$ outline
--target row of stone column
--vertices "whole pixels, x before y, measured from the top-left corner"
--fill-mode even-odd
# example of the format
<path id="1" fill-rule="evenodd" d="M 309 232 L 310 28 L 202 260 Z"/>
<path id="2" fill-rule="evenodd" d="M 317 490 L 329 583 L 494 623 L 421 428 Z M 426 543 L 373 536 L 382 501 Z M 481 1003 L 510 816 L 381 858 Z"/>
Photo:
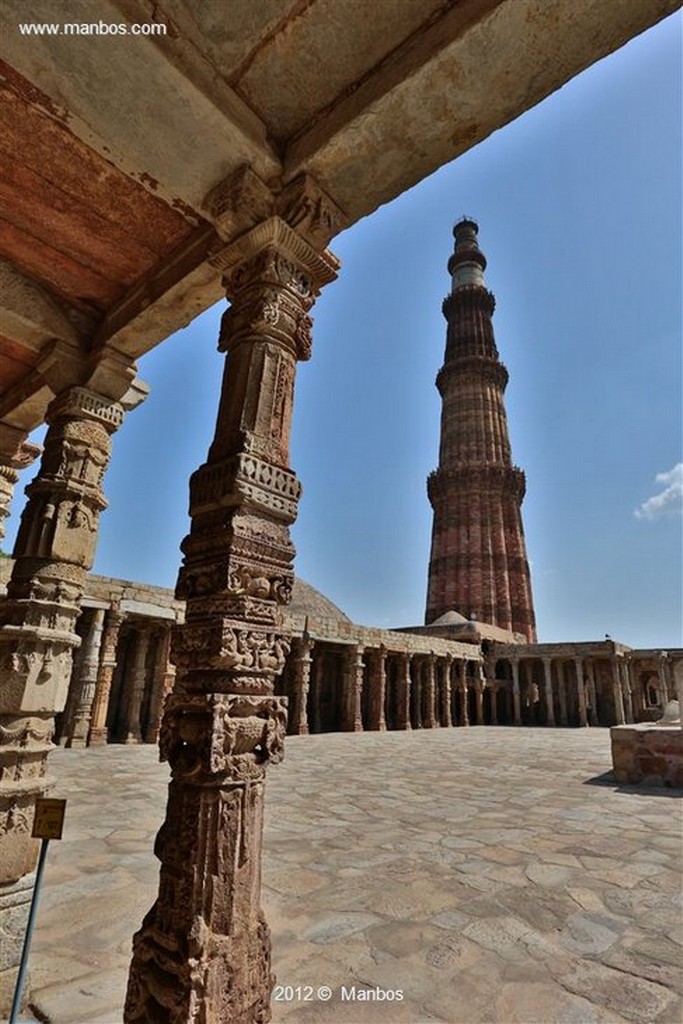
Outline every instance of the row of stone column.
<path id="1" fill-rule="evenodd" d="M 366 648 L 362 645 L 350 645 L 345 652 L 342 699 L 343 707 L 340 725 L 345 731 L 383 731 L 391 727 L 401 729 L 445 727 L 470 724 L 468 692 L 471 688 L 475 693 L 475 724 L 484 724 L 483 695 L 486 684 L 478 661 L 428 654 L 389 651 L 385 648 Z M 313 653 L 316 642 L 310 638 L 294 638 L 292 646 L 292 685 L 290 695 L 289 731 L 295 735 L 321 731 L 318 713 L 325 663 L 322 657 L 314 659 Z M 393 686 L 393 715 L 388 714 L 389 690 Z M 454 692 L 460 695 L 457 714 L 454 705 Z M 309 723 L 309 707 L 313 707 L 313 721 Z"/>
<path id="2" fill-rule="evenodd" d="M 632 662 L 623 656 L 614 654 L 609 663 L 609 697 L 603 688 L 603 700 L 599 701 L 596 677 L 597 666 L 594 660 L 577 656 L 571 659 L 546 657 L 539 659 L 542 666 L 542 688 L 537 692 L 535 669 L 538 661 L 509 658 L 512 678 L 513 720 L 514 725 L 523 724 L 522 704 L 525 696 L 527 704 L 537 698 L 546 725 L 564 727 L 574 724 L 581 726 L 607 726 L 634 722 L 638 713 L 643 710 L 643 700 L 633 675 Z M 659 663 L 659 690 L 664 703 L 674 691 L 673 680 L 667 685 L 663 662 Z"/>
<path id="3" fill-rule="evenodd" d="M 106 744 L 110 737 L 110 698 L 120 652 L 120 636 L 125 617 L 115 605 L 107 610 L 99 608 L 84 611 L 86 626 L 78 656 L 75 660 L 67 703 L 60 730 L 60 742 L 69 747 Z M 174 667 L 169 663 L 171 630 L 170 623 L 139 619 L 134 622 L 132 653 L 125 666 L 125 677 L 121 682 L 117 713 L 118 733 L 116 738 L 126 743 L 157 742 L 164 702 L 173 685 Z M 154 664 L 150 666 L 150 644 L 156 639 Z M 149 687 L 148 706 L 143 722 L 143 703 Z"/>

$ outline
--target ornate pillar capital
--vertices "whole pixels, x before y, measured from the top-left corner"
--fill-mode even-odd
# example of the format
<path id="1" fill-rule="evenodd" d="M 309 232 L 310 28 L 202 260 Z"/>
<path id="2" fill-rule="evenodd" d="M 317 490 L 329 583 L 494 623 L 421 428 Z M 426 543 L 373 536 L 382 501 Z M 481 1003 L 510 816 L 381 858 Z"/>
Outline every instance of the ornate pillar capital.
<path id="1" fill-rule="evenodd" d="M 349 219 L 331 198 L 317 183 L 313 177 L 305 172 L 299 175 L 278 191 L 262 180 L 249 164 L 244 164 L 227 178 L 212 189 L 204 204 L 221 238 L 228 243 L 261 222 L 277 215 L 315 249 L 323 249 L 335 235 L 348 225 Z"/>

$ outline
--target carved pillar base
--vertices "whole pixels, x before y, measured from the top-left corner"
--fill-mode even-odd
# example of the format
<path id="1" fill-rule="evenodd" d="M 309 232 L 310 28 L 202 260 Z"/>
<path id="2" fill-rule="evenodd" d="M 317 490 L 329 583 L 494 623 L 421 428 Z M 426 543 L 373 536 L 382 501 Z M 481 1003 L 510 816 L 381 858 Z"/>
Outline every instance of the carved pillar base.
<path id="1" fill-rule="evenodd" d="M 13 954 L 13 950 L 21 950 L 25 936 L 36 874 L 30 873 L 11 884 L 0 887 L 0 920 L 2 924 L 2 942 L 0 942 L 0 1017 L 7 1015 L 11 1007 L 16 982 L 18 962 Z"/>
<path id="2" fill-rule="evenodd" d="M 159 896 L 134 939 L 134 955 L 125 1008 L 126 1024 L 188 1024 L 201 1020 L 205 1024 L 259 1024 L 270 1020 L 269 1002 L 272 985 L 269 932 L 258 903 L 260 891 L 260 863 L 265 767 L 283 759 L 286 722 L 285 697 L 217 694 L 172 694 L 168 699 L 160 736 L 161 757 L 169 762 L 172 770 L 167 817 L 154 849 L 161 862 Z"/>

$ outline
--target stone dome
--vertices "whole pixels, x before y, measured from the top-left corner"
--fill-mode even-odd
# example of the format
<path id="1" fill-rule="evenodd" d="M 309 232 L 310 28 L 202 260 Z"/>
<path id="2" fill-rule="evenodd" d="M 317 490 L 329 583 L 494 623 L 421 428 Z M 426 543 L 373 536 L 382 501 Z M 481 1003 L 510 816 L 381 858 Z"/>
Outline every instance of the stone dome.
<path id="1" fill-rule="evenodd" d="M 440 616 L 428 625 L 435 626 L 459 626 L 470 623 L 468 619 L 453 609 L 451 609 Z"/>
<path id="2" fill-rule="evenodd" d="M 286 610 L 287 617 L 304 618 L 308 616 L 312 619 L 324 619 L 336 621 L 351 622 L 346 614 L 328 598 L 310 584 L 297 577 L 294 581 L 292 599 Z"/>

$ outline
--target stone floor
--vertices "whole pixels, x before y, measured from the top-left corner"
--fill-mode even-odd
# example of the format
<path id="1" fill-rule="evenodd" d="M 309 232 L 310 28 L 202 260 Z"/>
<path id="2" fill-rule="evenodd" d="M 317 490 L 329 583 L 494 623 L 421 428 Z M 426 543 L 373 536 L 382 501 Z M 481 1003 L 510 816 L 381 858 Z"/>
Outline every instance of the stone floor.
<path id="1" fill-rule="evenodd" d="M 405 733 L 344 734 L 289 738 L 285 763 L 270 772 L 265 842 L 264 903 L 273 934 L 274 966 L 280 987 L 272 1007 L 275 1024 L 393 1024 L 434 1021 L 456 1024 L 680 1024 L 683 1020 L 680 802 L 673 791 L 616 786 L 609 782 L 609 731 L 473 728 Z M 155 895 L 157 866 L 150 849 L 165 803 L 166 766 L 156 763 L 156 748 L 115 746 L 83 751 L 56 750 L 51 760 L 57 783 L 52 795 L 68 797 L 64 840 L 51 844 L 31 961 L 35 1016 L 53 1024 L 120 1024 L 131 936 Z M 318 997 L 321 985 L 332 989 L 329 1002 Z M 357 998 L 370 988 L 385 999 Z"/>

